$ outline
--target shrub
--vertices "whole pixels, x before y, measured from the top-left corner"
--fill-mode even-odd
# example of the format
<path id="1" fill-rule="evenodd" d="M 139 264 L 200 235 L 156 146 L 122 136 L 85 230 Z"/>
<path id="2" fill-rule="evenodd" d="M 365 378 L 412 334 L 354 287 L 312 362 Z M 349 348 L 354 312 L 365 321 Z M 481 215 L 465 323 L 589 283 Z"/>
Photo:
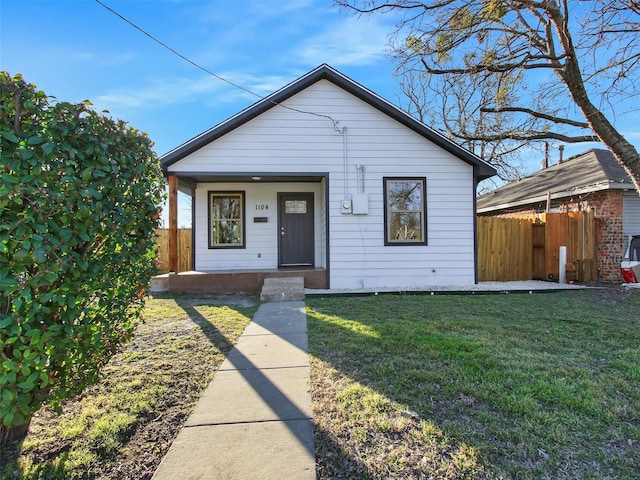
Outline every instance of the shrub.
<path id="1" fill-rule="evenodd" d="M 77 104 L 54 102 L 20 77 L 0 72 L 0 137 L 1 143 L 0 190 L 0 423 L 6 427 L 27 424 L 32 413 L 45 403 L 58 408 L 60 402 L 97 380 L 100 369 L 132 334 L 143 305 L 145 291 L 156 270 L 156 229 L 158 225 L 158 211 L 164 195 L 164 184 L 158 160 L 147 135 L 130 127 L 126 123 L 91 110 L 88 102 Z"/>

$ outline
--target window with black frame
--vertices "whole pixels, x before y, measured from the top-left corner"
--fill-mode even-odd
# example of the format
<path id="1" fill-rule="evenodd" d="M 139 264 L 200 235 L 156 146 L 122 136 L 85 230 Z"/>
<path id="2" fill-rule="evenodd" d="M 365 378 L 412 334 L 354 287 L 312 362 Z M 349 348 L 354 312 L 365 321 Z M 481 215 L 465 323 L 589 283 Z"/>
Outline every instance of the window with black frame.
<path id="1" fill-rule="evenodd" d="M 385 223 L 385 245 L 427 245 L 426 219 L 426 178 L 422 177 L 414 178 L 384 177 Z"/>
<path id="2" fill-rule="evenodd" d="M 245 248 L 245 233 L 244 192 L 209 192 L 209 248 Z"/>

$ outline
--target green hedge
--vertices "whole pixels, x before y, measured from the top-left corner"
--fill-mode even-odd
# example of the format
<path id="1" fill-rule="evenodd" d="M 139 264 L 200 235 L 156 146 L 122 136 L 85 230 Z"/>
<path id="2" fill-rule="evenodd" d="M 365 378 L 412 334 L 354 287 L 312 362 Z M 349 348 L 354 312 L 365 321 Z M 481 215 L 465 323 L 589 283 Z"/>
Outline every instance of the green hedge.
<path id="1" fill-rule="evenodd" d="M 100 369 L 131 335 L 142 308 L 146 289 L 157 268 L 155 234 L 165 188 L 160 166 L 147 135 L 130 127 L 126 123 L 91 110 L 88 102 L 77 104 L 50 101 L 44 93 L 17 76 L 2 72 L 0 78 L 0 138 L 1 142 L 0 229 L 0 423 L 7 427 L 27 423 L 32 413 L 45 403 L 54 406 L 96 380 Z"/>

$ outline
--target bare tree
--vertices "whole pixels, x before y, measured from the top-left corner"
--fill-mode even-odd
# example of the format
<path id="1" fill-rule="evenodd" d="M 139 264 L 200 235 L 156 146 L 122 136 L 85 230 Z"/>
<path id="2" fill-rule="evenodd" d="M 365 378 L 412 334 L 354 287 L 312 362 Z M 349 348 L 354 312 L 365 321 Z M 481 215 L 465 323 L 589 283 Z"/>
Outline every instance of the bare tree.
<path id="1" fill-rule="evenodd" d="M 406 98 L 407 104 L 403 106 L 409 113 L 423 122 L 432 126 L 436 125 L 450 138 L 489 162 L 496 167 L 500 180 L 511 181 L 521 178 L 526 170 L 521 153 L 524 151 L 537 149 L 538 145 L 528 142 L 515 141 L 508 138 L 487 139 L 497 132 L 503 130 L 515 131 L 516 127 L 507 125 L 511 118 L 503 114 L 488 115 L 481 111 L 482 106 L 488 102 L 487 97 L 492 97 L 493 87 L 477 83 L 475 77 L 467 77 L 463 79 L 445 79 L 437 84 L 429 83 L 431 77 L 423 72 L 413 70 L 404 72 L 399 76 L 401 88 Z M 482 183 L 482 190 L 490 190 L 500 183 L 490 180 Z M 539 145 L 539 150 L 543 149 L 545 145 Z M 434 95 L 439 101 L 433 101 Z"/>
<path id="2" fill-rule="evenodd" d="M 418 79 L 423 92 L 430 91 L 441 103 L 440 125 L 458 140 L 495 145 L 507 139 L 523 142 L 550 141 L 572 143 L 599 141 L 606 145 L 633 179 L 636 188 L 640 193 L 640 156 L 637 150 L 614 126 L 616 119 L 629 111 L 630 100 L 639 95 L 640 37 L 640 2 L 636 0 L 586 0 L 580 1 L 554 0 L 335 0 L 336 4 L 362 14 L 396 14 L 397 22 L 392 44 L 399 75 L 408 87 Z M 453 98 L 452 92 L 464 93 L 467 88 L 468 97 Z M 455 111 L 455 122 L 447 122 L 447 115 Z"/>

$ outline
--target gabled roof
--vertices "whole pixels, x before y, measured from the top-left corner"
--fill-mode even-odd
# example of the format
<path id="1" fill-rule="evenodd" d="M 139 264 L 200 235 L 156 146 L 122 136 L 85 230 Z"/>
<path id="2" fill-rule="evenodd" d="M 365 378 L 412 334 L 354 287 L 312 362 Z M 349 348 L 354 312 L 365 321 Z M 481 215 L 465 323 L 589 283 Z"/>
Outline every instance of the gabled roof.
<path id="1" fill-rule="evenodd" d="M 223 122 L 202 133 L 176 148 L 160 157 L 163 170 L 166 175 L 168 167 L 213 141 L 263 113 L 317 82 L 321 80 L 327 80 L 379 110 L 409 128 L 466 162 L 474 166 L 478 180 L 488 178 L 496 174 L 496 170 L 474 154 L 456 144 L 438 132 L 427 126 L 399 108 L 327 65 L 323 64 L 310 72 Z"/>
<path id="2" fill-rule="evenodd" d="M 478 198 L 477 203 L 477 212 L 482 213 L 511 208 L 546 201 L 549 193 L 552 199 L 563 198 L 593 192 L 612 189 L 635 189 L 632 180 L 610 151 L 602 149 L 593 149 L 570 158 L 563 162 L 551 167 L 539 171 L 531 175 L 510 183 Z"/>

